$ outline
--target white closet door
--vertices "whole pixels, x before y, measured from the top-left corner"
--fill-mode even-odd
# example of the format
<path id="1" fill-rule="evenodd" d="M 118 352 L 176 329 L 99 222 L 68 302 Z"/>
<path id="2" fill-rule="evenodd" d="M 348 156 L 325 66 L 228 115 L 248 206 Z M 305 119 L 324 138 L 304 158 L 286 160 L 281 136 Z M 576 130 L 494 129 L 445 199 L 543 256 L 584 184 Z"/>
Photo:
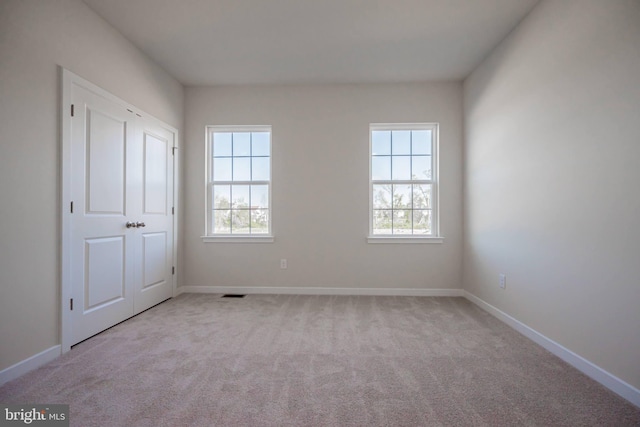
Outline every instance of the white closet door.
<path id="1" fill-rule="evenodd" d="M 73 304 L 72 317 L 73 344 L 79 342 L 133 315 L 134 299 L 134 276 L 135 228 L 127 228 L 125 223 L 141 209 L 135 205 L 137 201 L 129 183 L 131 177 L 139 173 L 135 160 L 139 157 L 140 146 L 135 134 L 135 116 L 122 107 L 79 86 L 74 86 L 72 95 L 74 110 L 71 133 L 72 141 L 72 182 L 73 210 L 71 225 L 71 273 Z"/>
<path id="2" fill-rule="evenodd" d="M 145 225 L 140 227 L 135 235 L 137 251 L 140 255 L 135 266 L 135 292 L 134 305 L 136 314 L 171 297 L 173 292 L 172 272 L 173 248 L 173 157 L 172 153 L 175 135 L 160 124 L 152 120 L 141 118 L 139 128 L 142 141 L 142 151 L 141 162 L 142 166 L 140 199 L 138 203 L 141 209 L 138 221 Z"/>
<path id="3" fill-rule="evenodd" d="M 173 292 L 173 162 L 174 132 L 157 120 L 142 117 L 114 101 L 79 85 L 73 85 L 71 96 L 74 112 L 70 125 L 71 147 L 71 199 L 73 203 L 73 212 L 70 217 L 70 272 L 72 308 L 71 313 L 71 346 L 171 297 Z"/>

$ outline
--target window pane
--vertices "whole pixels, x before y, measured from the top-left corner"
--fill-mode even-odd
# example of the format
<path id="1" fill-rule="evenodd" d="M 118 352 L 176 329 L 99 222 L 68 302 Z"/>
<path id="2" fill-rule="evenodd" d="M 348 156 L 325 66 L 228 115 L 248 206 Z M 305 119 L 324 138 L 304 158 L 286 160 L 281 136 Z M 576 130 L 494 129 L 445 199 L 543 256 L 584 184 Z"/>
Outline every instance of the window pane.
<path id="1" fill-rule="evenodd" d="M 231 210 L 231 228 L 233 234 L 250 234 L 250 211 L 247 209 L 241 209 L 239 210 Z"/>
<path id="2" fill-rule="evenodd" d="M 431 155 L 431 130 L 421 130 L 419 131 L 412 131 L 412 155 Z"/>
<path id="3" fill-rule="evenodd" d="M 232 178 L 232 158 L 214 158 L 213 163 L 213 181 L 230 181 Z"/>
<path id="4" fill-rule="evenodd" d="M 391 155 L 391 131 L 372 131 L 372 155 Z"/>
<path id="5" fill-rule="evenodd" d="M 393 234 L 412 234 L 412 210 L 393 210 Z"/>
<path id="6" fill-rule="evenodd" d="M 414 234 L 432 234 L 431 219 L 431 210 L 413 210 L 414 222 L 413 226 L 414 230 Z"/>
<path id="7" fill-rule="evenodd" d="M 230 209 L 230 185 L 213 185 L 213 209 Z"/>
<path id="8" fill-rule="evenodd" d="M 404 208 L 411 209 L 412 205 L 411 184 L 401 185 L 393 184 L 393 209 L 399 209 Z"/>
<path id="9" fill-rule="evenodd" d="M 413 209 L 428 209 L 432 207 L 431 202 L 432 198 L 431 191 L 431 184 L 413 184 Z"/>
<path id="10" fill-rule="evenodd" d="M 267 185 L 251 185 L 251 208 L 268 208 L 268 203 L 269 193 Z"/>
<path id="11" fill-rule="evenodd" d="M 251 221 L 251 234 L 263 234 L 268 233 L 268 209 L 250 209 Z"/>
<path id="12" fill-rule="evenodd" d="M 391 208 L 392 194 L 391 189 L 391 185 L 373 185 L 373 209 L 387 209 Z"/>
<path id="13" fill-rule="evenodd" d="M 392 180 L 411 180 L 411 156 L 392 156 Z"/>
<path id="14" fill-rule="evenodd" d="M 392 234 L 392 210 L 373 210 L 373 234 Z"/>
<path id="15" fill-rule="evenodd" d="M 376 156 L 372 158 L 372 180 L 391 180 L 391 156 Z"/>
<path id="16" fill-rule="evenodd" d="M 268 181 L 270 177 L 270 172 L 269 157 L 252 157 L 252 181 Z"/>
<path id="17" fill-rule="evenodd" d="M 250 156 L 251 152 L 250 151 L 250 132 L 233 132 L 233 156 Z"/>
<path id="18" fill-rule="evenodd" d="M 412 179 L 431 179 L 432 174 L 431 169 L 431 156 L 412 156 Z"/>
<path id="19" fill-rule="evenodd" d="M 233 181 L 249 181 L 251 178 L 250 171 L 251 159 L 248 157 L 237 158 L 233 157 Z"/>
<path id="20" fill-rule="evenodd" d="M 225 132 L 215 132 L 213 138 L 213 153 L 214 157 L 227 156 L 232 156 L 232 149 L 231 133 Z"/>
<path id="21" fill-rule="evenodd" d="M 249 185 L 232 185 L 232 209 L 243 208 L 249 208 Z"/>
<path id="22" fill-rule="evenodd" d="M 411 154 L 411 131 L 392 131 L 392 155 L 407 155 Z"/>
<path id="23" fill-rule="evenodd" d="M 251 134 L 251 141 L 252 149 L 251 154 L 254 156 L 270 156 L 269 143 L 269 132 L 255 132 Z"/>
<path id="24" fill-rule="evenodd" d="M 230 210 L 213 210 L 214 233 L 229 234 L 231 231 Z"/>

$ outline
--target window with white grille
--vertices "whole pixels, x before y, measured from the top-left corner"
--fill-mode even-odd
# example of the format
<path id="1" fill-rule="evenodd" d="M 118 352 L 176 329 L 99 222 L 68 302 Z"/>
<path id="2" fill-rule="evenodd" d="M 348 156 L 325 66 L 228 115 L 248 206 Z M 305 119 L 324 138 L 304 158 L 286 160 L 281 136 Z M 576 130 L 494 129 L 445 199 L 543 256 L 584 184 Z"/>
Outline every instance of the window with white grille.
<path id="1" fill-rule="evenodd" d="M 371 124 L 370 129 L 370 236 L 399 237 L 439 237 L 438 232 L 437 197 L 438 193 L 437 170 L 438 124 Z"/>
<path id="2" fill-rule="evenodd" d="M 255 237 L 271 237 L 271 126 L 250 126 L 232 127 L 210 126 L 208 130 L 207 171 L 208 176 L 207 203 L 207 236 L 232 238 Z"/>

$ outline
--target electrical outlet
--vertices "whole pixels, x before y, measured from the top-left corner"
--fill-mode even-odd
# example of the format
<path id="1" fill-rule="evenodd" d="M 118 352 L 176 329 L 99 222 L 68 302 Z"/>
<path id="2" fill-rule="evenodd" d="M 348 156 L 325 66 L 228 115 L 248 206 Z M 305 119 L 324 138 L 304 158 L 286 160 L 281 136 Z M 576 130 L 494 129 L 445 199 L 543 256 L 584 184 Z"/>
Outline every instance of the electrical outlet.
<path id="1" fill-rule="evenodd" d="M 500 288 L 505 289 L 506 289 L 506 276 L 504 273 L 500 273 L 499 276 L 499 284 Z"/>
<path id="2" fill-rule="evenodd" d="M 287 269 L 287 259 L 281 259 L 280 262 L 280 268 L 283 269 Z"/>

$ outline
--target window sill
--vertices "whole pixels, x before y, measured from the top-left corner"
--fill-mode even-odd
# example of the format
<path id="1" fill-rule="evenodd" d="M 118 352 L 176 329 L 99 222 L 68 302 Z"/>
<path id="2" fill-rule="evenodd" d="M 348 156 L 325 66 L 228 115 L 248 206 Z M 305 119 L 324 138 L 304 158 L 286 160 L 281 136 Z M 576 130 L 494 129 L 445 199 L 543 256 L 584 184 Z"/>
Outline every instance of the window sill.
<path id="1" fill-rule="evenodd" d="M 430 237 L 412 236 L 396 236 L 386 235 L 384 236 L 370 236 L 366 239 L 368 243 L 377 244 L 406 244 L 404 243 L 413 244 L 439 244 L 443 243 L 444 239 L 443 237 Z"/>
<path id="2" fill-rule="evenodd" d="M 274 243 L 274 237 L 269 235 L 259 236 L 254 236 L 245 235 L 241 236 L 201 236 L 202 241 L 205 243 Z"/>

